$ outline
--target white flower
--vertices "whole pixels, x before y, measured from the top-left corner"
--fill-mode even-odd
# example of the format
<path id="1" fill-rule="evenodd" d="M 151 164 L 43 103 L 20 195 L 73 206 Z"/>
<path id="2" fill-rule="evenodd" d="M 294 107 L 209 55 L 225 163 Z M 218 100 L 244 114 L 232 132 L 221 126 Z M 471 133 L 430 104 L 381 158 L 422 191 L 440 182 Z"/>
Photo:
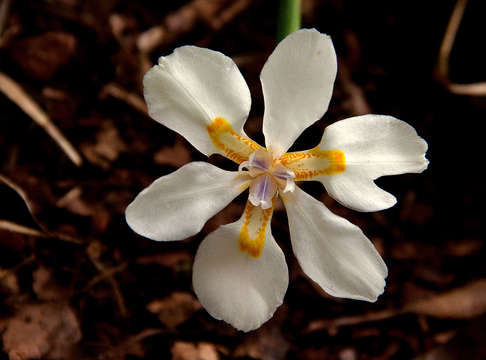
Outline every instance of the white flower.
<path id="1" fill-rule="evenodd" d="M 144 76 L 144 94 L 151 117 L 183 136 L 205 155 L 220 153 L 240 165 L 238 171 L 225 171 L 205 162 L 193 162 L 166 176 L 161 177 L 140 193 L 126 210 L 126 221 L 134 231 L 153 240 L 167 241 L 184 239 L 199 232 L 207 220 L 228 205 L 238 195 L 249 187 L 249 200 L 240 220 L 220 227 L 204 239 L 196 254 L 193 271 L 193 286 L 201 303 L 213 317 L 224 320 L 240 330 L 248 331 L 257 328 L 271 317 L 282 301 L 288 285 L 288 272 L 284 256 L 273 237 L 269 226 L 276 197 L 280 195 L 288 214 L 291 241 L 294 252 L 304 272 L 328 293 L 337 297 L 374 301 L 384 290 L 387 267 L 372 244 L 358 227 L 332 213 L 321 203 L 294 185 L 294 181 L 316 180 L 322 183 L 332 197 L 345 206 L 360 211 L 378 211 L 395 205 L 395 197 L 375 185 L 374 180 L 380 176 L 422 172 L 429 165 L 425 155 L 427 144 L 409 124 L 390 116 L 366 115 L 338 121 L 326 128 L 319 145 L 307 151 L 285 153 L 302 131 L 322 117 L 328 107 L 337 70 L 337 61 L 331 38 L 314 30 L 303 29 L 292 33 L 278 45 L 264 66 L 261 75 L 265 104 L 263 127 L 266 149 L 249 139 L 242 129 L 251 106 L 249 89 L 233 61 L 221 53 L 192 46 L 178 47 L 171 55 L 164 57 Z"/>

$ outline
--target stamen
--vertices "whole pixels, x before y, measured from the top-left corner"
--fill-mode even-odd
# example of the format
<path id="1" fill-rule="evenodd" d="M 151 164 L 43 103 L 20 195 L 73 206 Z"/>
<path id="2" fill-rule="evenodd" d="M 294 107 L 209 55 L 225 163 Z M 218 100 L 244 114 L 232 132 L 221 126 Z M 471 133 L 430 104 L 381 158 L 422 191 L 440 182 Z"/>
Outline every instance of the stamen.
<path id="1" fill-rule="evenodd" d="M 243 168 L 248 168 L 249 166 L 249 161 L 245 161 L 241 163 L 238 168 L 238 172 L 242 172 L 243 170 Z"/>

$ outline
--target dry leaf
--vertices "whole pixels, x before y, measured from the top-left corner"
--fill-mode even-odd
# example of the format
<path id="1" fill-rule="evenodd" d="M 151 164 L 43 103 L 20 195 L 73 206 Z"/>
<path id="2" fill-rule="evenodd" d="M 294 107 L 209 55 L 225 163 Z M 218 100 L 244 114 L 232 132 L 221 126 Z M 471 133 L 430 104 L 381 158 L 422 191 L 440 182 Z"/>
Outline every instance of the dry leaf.
<path id="1" fill-rule="evenodd" d="M 78 185 L 70 190 L 56 202 L 56 205 L 61 208 L 65 208 L 69 211 L 75 214 L 90 217 L 93 225 L 93 228 L 99 232 L 104 232 L 108 226 L 111 218 L 107 209 L 101 203 L 85 201 L 82 197 L 82 190 Z"/>
<path id="2" fill-rule="evenodd" d="M 188 293 L 182 292 L 174 292 L 169 296 L 161 300 L 157 300 L 153 301 L 146 306 L 148 310 L 153 313 L 158 314 L 160 321 L 169 328 L 174 328 L 188 320 L 194 313 L 202 308 L 201 304 L 199 302 L 195 297 Z"/>
<path id="3" fill-rule="evenodd" d="M 33 282 L 32 287 L 38 298 L 42 300 L 51 300 L 58 301 L 69 296 L 69 291 L 61 286 L 56 280 L 53 275 L 52 270 L 47 268 L 43 266 L 41 266 L 33 272 Z"/>
<path id="4" fill-rule="evenodd" d="M 170 268 L 176 272 L 185 270 L 191 268 L 193 261 L 193 257 L 186 251 L 173 251 L 171 252 L 166 252 L 158 254 L 144 256 L 137 258 L 136 262 L 137 264 L 146 265 L 158 264 L 159 265 Z"/>
<path id="5" fill-rule="evenodd" d="M 96 135 L 96 139 L 95 143 L 86 143 L 82 144 L 81 149 L 82 153 L 84 154 L 88 161 L 105 169 L 109 168 L 112 162 L 116 161 L 118 158 L 120 153 L 126 151 L 126 146 L 125 144 L 119 135 L 118 131 L 111 121 L 103 121 L 102 126 Z"/>
<path id="6" fill-rule="evenodd" d="M 196 344 L 180 341 L 176 341 L 173 345 L 171 349 L 172 356 L 172 360 L 218 360 L 219 356 L 215 345 L 210 343 L 203 342 Z"/>
<path id="7" fill-rule="evenodd" d="M 80 215 L 84 216 L 88 216 L 93 214 L 93 210 L 81 199 L 82 191 L 81 187 L 77 186 L 70 190 L 64 195 L 56 202 L 56 206 L 61 208 L 65 208 L 71 212 Z"/>
<path id="8" fill-rule="evenodd" d="M 45 80 L 49 80 L 63 65 L 67 64 L 74 54 L 77 46 L 77 42 L 76 37 L 69 33 L 58 31 L 52 31 L 36 36 L 25 38 L 14 42 L 12 49 L 12 57 L 21 68 L 28 74 L 36 79 Z"/>
<path id="9" fill-rule="evenodd" d="M 98 355 L 98 359 L 113 360 L 122 360 L 126 359 L 128 355 L 134 356 L 140 358 L 144 358 L 146 351 L 145 347 L 142 342 L 145 339 L 152 336 L 160 334 L 160 330 L 156 329 L 146 329 L 135 335 L 128 337 L 118 344 L 116 346 L 108 345 L 109 349 L 103 352 Z"/>
<path id="10" fill-rule="evenodd" d="M 153 157 L 156 164 L 163 165 L 169 165 L 175 167 L 180 167 L 186 164 L 191 161 L 191 153 L 188 148 L 188 147 L 183 144 L 182 141 L 178 140 L 173 147 L 164 147 L 156 152 Z"/>
<path id="11" fill-rule="evenodd" d="M 8 269 L 4 269 L 0 268 L 0 287 L 2 290 L 5 289 L 10 293 L 14 294 L 18 294 L 20 289 L 19 286 L 17 275 L 13 272 L 9 271 Z"/>
<path id="12" fill-rule="evenodd" d="M 272 321 L 254 332 L 245 337 L 245 341 L 236 348 L 234 354 L 235 357 L 248 357 L 265 360 L 273 360 L 284 359 L 289 348 L 289 344 L 283 336 L 281 330 L 281 325 L 272 318 Z"/>
<path id="13" fill-rule="evenodd" d="M 26 305 L 13 317 L 8 320 L 5 332 L 2 335 L 4 351 L 8 353 L 10 360 L 39 359 L 37 358 L 50 359 L 65 359 L 67 354 L 71 353 L 73 349 L 73 345 L 80 341 L 81 337 L 80 325 L 74 313 L 67 304 L 63 304 L 43 303 L 45 304 Z"/>

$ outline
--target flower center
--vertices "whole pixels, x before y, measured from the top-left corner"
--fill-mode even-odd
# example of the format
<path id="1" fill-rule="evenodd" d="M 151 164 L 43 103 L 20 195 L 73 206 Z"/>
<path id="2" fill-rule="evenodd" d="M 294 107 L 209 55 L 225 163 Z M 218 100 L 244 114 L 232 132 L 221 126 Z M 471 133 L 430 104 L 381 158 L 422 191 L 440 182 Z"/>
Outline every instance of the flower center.
<path id="1" fill-rule="evenodd" d="M 263 149 L 258 149 L 251 154 L 248 160 L 240 164 L 239 171 L 242 171 L 245 167 L 248 171 L 248 173 L 253 179 L 250 184 L 250 188 L 249 201 L 255 206 L 261 206 L 263 210 L 272 207 L 272 201 L 277 192 L 285 193 L 294 191 L 295 185 L 293 180 L 295 176 L 294 172 L 281 164 L 280 159 L 274 159 L 271 153 Z"/>

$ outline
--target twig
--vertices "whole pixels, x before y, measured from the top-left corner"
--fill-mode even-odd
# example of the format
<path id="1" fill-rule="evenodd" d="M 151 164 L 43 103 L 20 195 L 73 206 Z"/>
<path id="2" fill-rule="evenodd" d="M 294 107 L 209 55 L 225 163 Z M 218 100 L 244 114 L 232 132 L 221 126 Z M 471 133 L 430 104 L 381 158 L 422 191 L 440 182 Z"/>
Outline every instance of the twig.
<path id="1" fill-rule="evenodd" d="M 450 56 L 456 37 L 460 25 L 464 15 L 468 0 L 457 0 L 444 35 L 439 52 L 439 55 L 437 63 L 436 74 L 438 80 L 453 93 L 462 95 L 481 96 L 486 96 L 486 82 L 482 82 L 469 84 L 459 84 L 450 81 L 449 74 L 449 64 Z"/>
<path id="2" fill-rule="evenodd" d="M 134 93 L 129 92 L 125 90 L 119 86 L 113 83 L 110 83 L 103 87 L 101 93 L 101 97 L 105 96 L 108 94 L 115 98 L 125 102 L 132 107 L 146 116 L 148 114 L 147 107 L 144 101 L 141 97 Z"/>
<path id="3" fill-rule="evenodd" d="M 130 349 L 134 347 L 132 346 L 141 342 L 147 338 L 153 336 L 167 333 L 168 332 L 160 329 L 155 329 L 149 328 L 143 330 L 139 333 L 135 335 L 131 336 L 127 338 L 123 341 L 115 346 L 108 345 L 109 349 L 99 354 L 97 358 L 104 359 L 125 359 L 127 354 L 131 353 Z M 141 357 L 144 354 L 136 354 Z"/>
<path id="4" fill-rule="evenodd" d="M 109 282 L 113 289 L 118 306 L 122 317 L 126 317 L 128 313 L 125 304 L 123 297 L 118 284 L 116 280 L 113 275 L 115 273 L 110 273 L 110 269 L 106 269 L 102 262 L 97 259 L 88 252 L 88 256 L 91 261 L 96 268 L 101 274 L 101 276 Z"/>
<path id="5" fill-rule="evenodd" d="M 449 79 L 449 59 L 450 55 L 456 36 L 458 30 L 465 10 L 466 5 L 468 0 L 457 0 L 457 1 L 452 13 L 443 38 L 439 52 L 439 57 L 437 65 L 438 75 L 443 79 Z"/>
<path id="6" fill-rule="evenodd" d="M 30 236 L 41 237 L 47 237 L 48 235 L 41 231 L 21 225 L 7 220 L 0 219 L 0 229 L 6 230 L 12 232 Z"/>
<path id="7" fill-rule="evenodd" d="M 458 94 L 474 96 L 485 96 L 486 94 L 486 82 L 477 82 L 479 83 L 465 84 L 449 83 L 448 86 L 449 90 L 453 93 Z"/>
<path id="8" fill-rule="evenodd" d="M 321 319 L 312 321 L 303 332 L 308 333 L 324 329 L 327 329 L 334 332 L 338 328 L 344 326 L 357 325 L 362 323 L 379 321 L 394 317 L 400 315 L 404 313 L 404 311 L 400 309 L 390 309 L 374 312 L 361 315 L 353 316 L 342 317 L 334 319 Z"/>
<path id="9" fill-rule="evenodd" d="M 19 195 L 22 199 L 34 221 L 39 227 L 41 230 L 32 229 L 19 224 L 16 224 L 7 220 L 0 220 L 3 224 L 4 229 L 20 233 L 27 235 L 45 238 L 55 238 L 67 242 L 79 244 L 83 244 L 84 242 L 69 235 L 57 232 L 49 231 L 43 223 L 37 219 L 31 202 L 28 196 L 22 188 L 4 175 L 0 174 L 0 183 L 2 183 L 9 187 Z"/>
<path id="10" fill-rule="evenodd" d="M 108 278 L 109 277 L 111 277 L 117 273 L 122 271 L 126 269 L 128 263 L 124 263 L 120 265 L 109 269 L 106 269 L 105 272 L 98 275 L 93 278 L 80 292 L 85 292 L 98 283 Z"/>
<path id="11" fill-rule="evenodd" d="M 76 166 L 80 166 L 82 163 L 82 159 L 79 153 L 65 137 L 51 120 L 49 117 L 31 97 L 21 88 L 19 84 L 5 74 L 0 71 L 0 91 L 16 104 L 51 136 Z"/>
<path id="12" fill-rule="evenodd" d="M 219 15 L 215 17 L 210 17 L 211 23 L 210 21 L 211 26 L 214 31 L 220 31 L 224 26 L 228 24 L 237 16 L 241 13 L 247 9 L 251 2 L 250 0 L 237 0 L 232 2 L 231 2 L 229 6 L 221 11 Z"/>
<path id="13" fill-rule="evenodd" d="M 54 238 L 63 241 L 78 244 L 83 244 L 84 242 L 69 235 L 61 233 L 56 232 L 42 231 L 31 228 L 12 222 L 8 220 L 0 219 L 0 229 L 6 230 L 11 232 L 18 233 L 24 235 L 37 237 L 42 238 Z"/>
<path id="14" fill-rule="evenodd" d="M 30 201 L 27 195 L 23 189 L 18 185 L 7 177 L 1 174 L 0 175 L 0 183 L 2 183 L 9 187 L 13 190 L 21 197 L 28 209 L 31 214 L 34 218 L 36 221 Z"/>
<path id="15" fill-rule="evenodd" d="M 203 21 L 211 28 L 212 32 L 219 31 L 233 19 L 251 5 L 251 0 L 222 0 L 218 1 L 196 0 L 192 0 L 166 16 L 161 25 L 155 26 L 140 34 L 137 39 L 137 46 L 140 52 L 146 55 L 159 46 L 169 46 L 182 36 L 194 29 L 199 21 Z"/>
<path id="16" fill-rule="evenodd" d="M 363 323 L 379 321 L 409 313 L 430 316 L 438 318 L 461 319 L 467 319 L 481 315 L 486 312 L 486 279 L 480 279 L 460 287 L 423 299 L 416 300 L 404 305 L 400 308 L 388 309 L 355 316 L 344 317 L 333 319 L 320 319 L 312 321 L 304 331 L 306 333 L 326 329 L 331 332 L 336 332 L 338 328 L 342 326 L 357 325 Z"/>

